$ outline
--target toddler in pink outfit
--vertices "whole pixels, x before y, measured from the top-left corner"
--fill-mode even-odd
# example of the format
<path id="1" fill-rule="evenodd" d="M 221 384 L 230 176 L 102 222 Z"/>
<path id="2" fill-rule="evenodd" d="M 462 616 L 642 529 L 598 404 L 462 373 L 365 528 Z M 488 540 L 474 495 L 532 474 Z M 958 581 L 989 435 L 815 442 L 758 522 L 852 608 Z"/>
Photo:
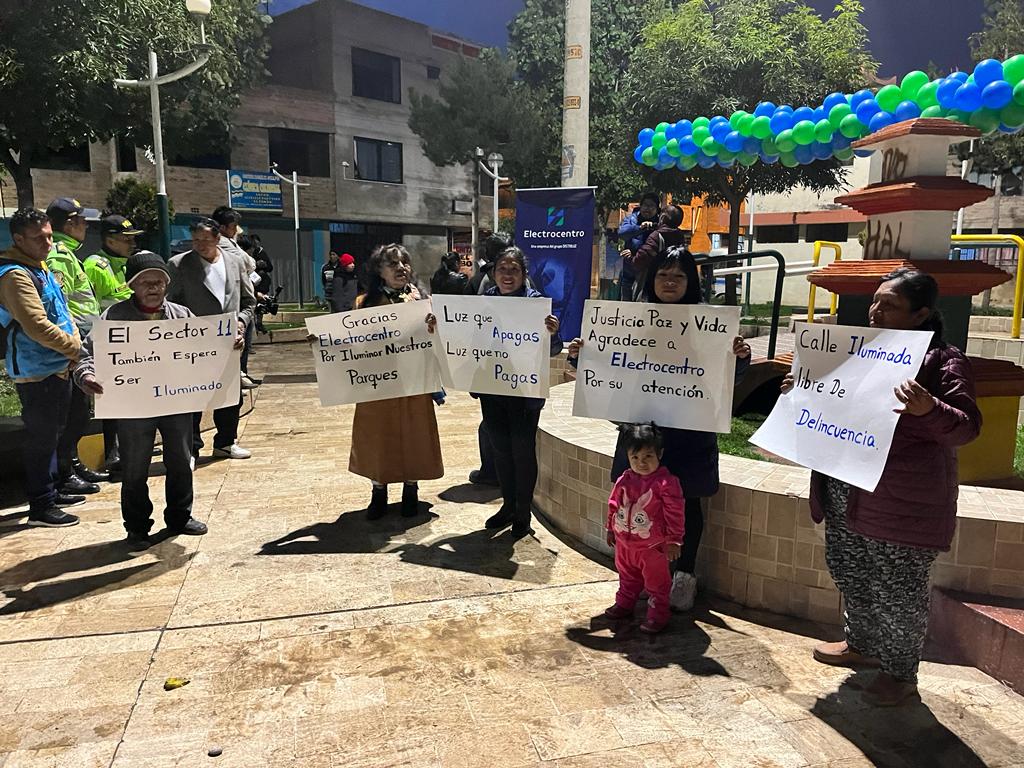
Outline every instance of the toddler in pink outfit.
<path id="1" fill-rule="evenodd" d="M 649 595 L 647 616 L 640 628 L 643 632 L 656 633 L 664 629 L 670 617 L 669 597 L 672 583 L 669 564 L 679 557 L 684 531 L 684 499 L 679 480 L 660 464 L 662 452 L 662 436 L 655 424 L 627 424 L 620 427 L 630 466 L 617 480 L 611 492 L 607 525 L 607 542 L 615 547 L 615 561 L 620 581 L 615 604 L 604 612 L 609 619 L 623 619 L 631 616 L 640 592 L 645 589 Z"/>

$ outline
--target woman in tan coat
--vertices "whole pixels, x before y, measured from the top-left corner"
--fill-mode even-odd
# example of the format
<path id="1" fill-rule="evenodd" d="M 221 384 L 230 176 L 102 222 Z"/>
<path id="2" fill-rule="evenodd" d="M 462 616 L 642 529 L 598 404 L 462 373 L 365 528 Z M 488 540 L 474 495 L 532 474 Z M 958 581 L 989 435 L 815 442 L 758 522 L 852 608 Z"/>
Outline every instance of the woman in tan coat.
<path id="1" fill-rule="evenodd" d="M 353 421 L 349 471 L 370 479 L 373 485 L 371 501 L 366 513 L 369 519 L 378 519 L 384 515 L 388 506 L 387 484 L 403 482 L 401 515 L 408 517 L 416 516 L 418 509 L 418 481 L 441 478 L 444 472 L 432 395 L 425 394 L 357 404 Z M 389 244 L 378 247 L 371 255 L 367 266 L 369 285 L 367 292 L 356 300 L 356 309 L 420 300 L 421 296 L 413 284 L 413 276 L 409 253 L 402 245 Z"/>

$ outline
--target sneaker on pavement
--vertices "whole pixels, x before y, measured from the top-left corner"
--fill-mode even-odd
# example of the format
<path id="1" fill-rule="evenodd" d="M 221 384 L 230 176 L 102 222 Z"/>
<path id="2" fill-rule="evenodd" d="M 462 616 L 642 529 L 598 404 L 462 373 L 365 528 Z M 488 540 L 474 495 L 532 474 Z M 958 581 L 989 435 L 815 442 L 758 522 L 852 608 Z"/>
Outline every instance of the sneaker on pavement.
<path id="1" fill-rule="evenodd" d="M 128 533 L 125 541 L 130 551 L 142 551 L 152 547 L 152 542 L 147 534 L 139 533 Z"/>
<path id="2" fill-rule="evenodd" d="M 232 444 L 225 447 L 215 447 L 212 453 L 213 457 L 235 459 L 247 459 L 251 457 L 251 452 L 243 448 L 236 444 Z"/>
<path id="3" fill-rule="evenodd" d="M 674 575 L 670 595 L 670 607 L 675 610 L 680 611 L 688 611 L 692 609 L 695 599 L 697 587 L 697 578 L 692 574 L 681 571 L 679 571 Z"/>
<path id="4" fill-rule="evenodd" d="M 241 376 L 241 388 L 244 390 L 249 390 L 257 388 L 260 385 L 251 378 L 246 374 L 243 373 Z"/>
<path id="5" fill-rule="evenodd" d="M 813 650 L 813 658 L 820 663 L 836 666 L 851 667 L 877 667 L 880 663 L 878 659 L 864 655 L 850 646 L 846 640 L 837 642 L 823 643 L 815 646 Z"/>
<path id="6" fill-rule="evenodd" d="M 55 506 L 61 508 L 78 506 L 84 504 L 86 501 L 86 497 L 81 495 L 73 495 L 61 493 L 59 492 L 54 501 Z"/>
<path id="7" fill-rule="evenodd" d="M 76 525 L 80 522 L 77 516 L 65 512 L 58 507 L 54 506 L 37 513 L 30 513 L 28 524 L 30 526 L 45 527 L 68 527 Z"/>
<path id="8" fill-rule="evenodd" d="M 59 493 L 68 495 L 83 494 L 94 494 L 100 492 L 100 486 L 96 483 L 87 481 L 80 477 L 76 474 L 72 473 L 66 477 L 60 482 Z"/>
<path id="9" fill-rule="evenodd" d="M 183 526 L 167 529 L 174 535 L 190 535 L 194 536 L 203 535 L 208 532 L 208 528 L 206 524 L 191 517 Z"/>

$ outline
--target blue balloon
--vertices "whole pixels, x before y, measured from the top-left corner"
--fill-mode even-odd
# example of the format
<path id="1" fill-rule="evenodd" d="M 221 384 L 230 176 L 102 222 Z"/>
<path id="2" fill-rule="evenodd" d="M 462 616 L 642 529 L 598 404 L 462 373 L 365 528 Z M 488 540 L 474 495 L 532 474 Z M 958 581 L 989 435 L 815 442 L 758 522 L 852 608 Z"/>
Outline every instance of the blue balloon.
<path id="1" fill-rule="evenodd" d="M 964 83 L 957 90 L 954 100 L 954 107 L 965 112 L 972 112 L 978 109 L 982 106 L 982 91 L 976 84 Z"/>
<path id="2" fill-rule="evenodd" d="M 1008 134 L 1014 134 L 1021 130 L 1023 126 L 1011 127 L 1001 123 L 999 124 L 998 129 L 1001 133 Z"/>
<path id="3" fill-rule="evenodd" d="M 679 149 L 682 155 L 691 156 L 698 154 L 699 149 L 690 135 L 678 140 Z"/>
<path id="4" fill-rule="evenodd" d="M 948 77 L 951 79 L 957 80 L 961 84 L 965 83 L 968 79 L 969 76 L 968 73 L 961 71 L 951 73 Z"/>
<path id="5" fill-rule="evenodd" d="M 814 109 L 814 121 L 816 124 L 822 120 L 828 120 L 828 112 L 822 107 L 820 106 Z"/>
<path id="6" fill-rule="evenodd" d="M 784 112 L 790 114 L 792 114 L 794 110 L 792 106 L 788 105 L 780 105 L 775 109 L 775 114 L 779 114 L 780 112 Z"/>
<path id="7" fill-rule="evenodd" d="M 642 155 L 645 147 L 641 146 L 637 146 L 634 151 L 634 158 L 637 163 L 643 163 Z"/>
<path id="8" fill-rule="evenodd" d="M 825 112 L 830 112 L 836 105 L 847 103 L 847 98 L 843 93 L 834 92 L 824 99 L 823 105 Z"/>
<path id="9" fill-rule="evenodd" d="M 670 140 L 677 137 L 675 123 L 669 123 L 665 131 L 666 140 Z"/>
<path id="10" fill-rule="evenodd" d="M 987 59 L 978 63 L 974 70 L 974 82 L 979 88 L 983 89 L 990 84 L 1003 79 L 1003 65 L 998 60 L 992 59 Z"/>
<path id="11" fill-rule="evenodd" d="M 854 140 L 845 136 L 841 132 L 836 132 L 833 134 L 832 145 L 834 151 L 844 149 L 850 147 Z"/>
<path id="12" fill-rule="evenodd" d="M 881 109 L 872 95 L 869 99 L 862 100 L 855 111 L 857 119 L 865 125 L 869 125 L 873 116 L 879 113 Z"/>
<path id="13" fill-rule="evenodd" d="M 659 161 L 653 168 L 657 171 L 663 171 L 669 168 L 674 167 L 674 160 L 669 163 L 663 163 Z"/>
<path id="14" fill-rule="evenodd" d="M 858 150 L 854 149 L 854 155 L 858 157 L 870 157 L 873 153 L 874 150 Z"/>
<path id="15" fill-rule="evenodd" d="M 651 145 L 651 141 L 655 133 L 653 129 L 649 128 L 643 128 L 638 135 L 638 142 L 641 147 L 647 147 Z"/>
<path id="16" fill-rule="evenodd" d="M 800 164 L 807 164 L 811 162 L 815 159 L 811 145 L 798 145 L 793 151 L 794 156 Z"/>
<path id="17" fill-rule="evenodd" d="M 1011 101 L 1013 93 L 1013 89 L 1007 81 L 1003 80 L 997 80 L 986 85 L 982 91 L 982 102 L 984 106 L 993 109 L 1000 109 L 1005 106 Z"/>
<path id="18" fill-rule="evenodd" d="M 742 151 L 751 154 L 757 154 L 761 151 L 762 145 L 761 141 L 755 137 L 745 137 L 743 142 Z"/>
<path id="19" fill-rule="evenodd" d="M 773 134 L 777 135 L 783 131 L 792 128 L 793 121 L 791 112 L 786 112 L 776 111 L 770 120 L 770 127 Z"/>
<path id="20" fill-rule="evenodd" d="M 895 122 L 899 122 L 914 119 L 920 116 L 921 111 L 917 104 L 912 101 L 907 100 L 900 103 L 897 107 L 895 113 Z"/>
<path id="21" fill-rule="evenodd" d="M 720 123 L 711 128 L 711 135 L 718 143 L 724 145 L 726 137 L 733 131 L 727 121 L 726 123 Z"/>
<path id="22" fill-rule="evenodd" d="M 699 166 L 705 169 L 713 167 L 717 164 L 716 158 L 708 156 L 702 153 L 698 156 L 697 161 Z"/>
<path id="23" fill-rule="evenodd" d="M 736 131 L 732 131 L 725 136 L 724 147 L 731 152 L 736 153 L 742 151 L 744 142 L 744 137 Z"/>
<path id="24" fill-rule="evenodd" d="M 778 162 L 781 156 L 777 155 L 767 155 L 763 154 L 760 154 L 761 160 L 765 163 L 770 165 Z"/>
<path id="25" fill-rule="evenodd" d="M 853 94 L 850 98 L 850 105 L 853 112 L 856 112 L 860 104 L 869 99 L 873 99 L 874 95 L 872 91 L 868 89 L 862 89 Z"/>
<path id="26" fill-rule="evenodd" d="M 764 101 L 757 105 L 753 114 L 756 117 L 764 116 L 771 117 L 775 111 L 776 105 L 769 101 Z"/>
<path id="27" fill-rule="evenodd" d="M 888 112 L 880 111 L 872 117 L 868 126 L 870 134 L 887 127 L 895 122 L 894 116 Z"/>
<path id="28" fill-rule="evenodd" d="M 676 134 L 678 138 L 692 135 L 693 127 L 692 122 L 687 119 L 676 122 Z"/>
<path id="29" fill-rule="evenodd" d="M 731 158 L 727 160 L 724 160 L 720 158 L 716 158 L 716 162 L 720 167 L 727 168 L 732 167 L 736 162 L 735 158 Z"/>
<path id="30" fill-rule="evenodd" d="M 728 119 L 722 116 L 718 115 L 711 118 L 708 126 L 709 130 L 713 132 L 715 127 L 719 125 L 729 125 Z"/>
<path id="31" fill-rule="evenodd" d="M 948 77 L 940 81 L 936 94 L 939 105 L 945 109 L 950 109 L 954 107 L 956 92 L 962 84 L 958 79 L 952 77 Z"/>
<path id="32" fill-rule="evenodd" d="M 812 155 L 817 159 L 827 159 L 833 156 L 833 149 L 830 143 L 814 142 L 811 146 Z"/>
<path id="33" fill-rule="evenodd" d="M 675 158 L 668 153 L 667 149 L 663 147 L 658 154 L 658 164 L 661 165 L 669 164 L 670 165 L 675 163 Z"/>
<path id="34" fill-rule="evenodd" d="M 814 112 L 811 108 L 804 106 L 797 108 L 793 113 L 793 123 L 794 125 L 803 120 L 814 120 Z"/>

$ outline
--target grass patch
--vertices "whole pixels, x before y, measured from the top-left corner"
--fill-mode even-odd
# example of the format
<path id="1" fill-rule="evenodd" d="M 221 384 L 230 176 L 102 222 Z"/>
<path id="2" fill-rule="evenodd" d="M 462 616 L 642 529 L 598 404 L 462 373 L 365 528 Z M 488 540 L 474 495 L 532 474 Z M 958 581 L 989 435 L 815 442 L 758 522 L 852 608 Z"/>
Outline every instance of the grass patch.
<path id="1" fill-rule="evenodd" d="M 264 328 L 269 331 L 290 329 L 297 328 L 305 328 L 305 322 L 264 322 Z"/>
<path id="2" fill-rule="evenodd" d="M 4 373 L 0 373 L 0 417 L 18 416 L 21 412 L 21 405 L 13 382 Z"/>
<path id="3" fill-rule="evenodd" d="M 765 420 L 765 416 L 758 414 L 746 414 L 732 419 L 732 431 L 728 434 L 719 434 L 718 441 L 720 451 L 727 454 L 760 461 L 768 461 L 768 459 L 749 443 L 749 439 Z M 1020 437 L 1017 445 L 1020 449 Z"/>
<path id="4" fill-rule="evenodd" d="M 987 308 L 984 308 L 979 305 L 972 305 L 971 316 L 989 316 L 1008 317 L 1012 316 L 1012 308 L 991 306 Z"/>
<path id="5" fill-rule="evenodd" d="M 1019 477 L 1024 477 L 1024 424 L 1017 429 L 1014 459 L 1014 470 Z"/>

